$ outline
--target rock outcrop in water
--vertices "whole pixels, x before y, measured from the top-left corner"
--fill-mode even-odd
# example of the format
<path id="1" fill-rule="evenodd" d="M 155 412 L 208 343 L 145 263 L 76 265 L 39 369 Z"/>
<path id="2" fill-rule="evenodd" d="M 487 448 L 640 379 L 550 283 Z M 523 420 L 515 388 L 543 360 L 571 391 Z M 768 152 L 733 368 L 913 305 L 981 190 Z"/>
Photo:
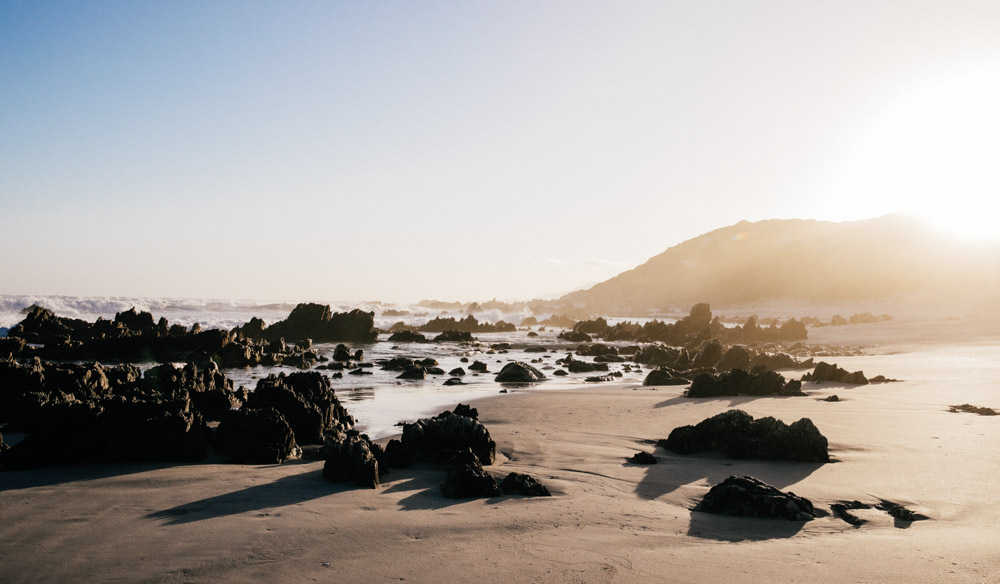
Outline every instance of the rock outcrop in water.
<path id="1" fill-rule="evenodd" d="M 506 364 L 495 378 L 496 382 L 517 383 L 527 383 L 541 381 L 546 378 L 544 374 L 534 367 L 523 362 L 518 361 Z"/>
<path id="2" fill-rule="evenodd" d="M 494 323 L 485 322 L 481 323 L 472 315 L 468 316 L 460 320 L 450 317 L 437 317 L 419 327 L 418 330 L 422 332 L 427 332 L 442 333 L 448 331 L 453 331 L 471 333 L 516 332 L 516 327 L 512 324 L 501 321 Z"/>
<path id="3" fill-rule="evenodd" d="M 309 303 L 301 303 L 296 306 L 285 320 L 273 324 L 263 331 L 264 338 L 269 340 L 286 339 L 311 339 L 315 342 L 373 342 L 377 337 L 377 332 L 374 327 L 374 313 L 356 309 L 346 313 L 333 313 L 328 305 Z"/>
<path id="4" fill-rule="evenodd" d="M 369 342 L 376 338 L 372 314 L 359 311 L 332 314 L 327 306 L 299 304 L 286 320 L 267 328 L 259 318 L 231 331 L 203 330 L 196 324 L 190 330 L 178 325 L 170 325 L 163 317 L 156 322 L 150 313 L 131 310 L 119 313 L 110 321 L 99 317 L 93 324 L 82 320 L 57 317 L 49 310 L 35 306 L 28 310 L 25 319 L 10 331 L 10 337 L 0 344 L 0 357 L 26 358 L 33 356 L 50 360 L 82 361 L 155 362 L 161 363 L 191 361 L 203 364 L 212 359 L 222 367 L 270 366 L 279 365 L 307 368 L 317 363 L 318 355 L 308 350 L 312 340 L 324 342 L 337 340 Z M 294 339 L 298 347 L 290 350 L 284 343 L 285 338 Z M 25 347 L 25 341 L 42 347 Z"/>

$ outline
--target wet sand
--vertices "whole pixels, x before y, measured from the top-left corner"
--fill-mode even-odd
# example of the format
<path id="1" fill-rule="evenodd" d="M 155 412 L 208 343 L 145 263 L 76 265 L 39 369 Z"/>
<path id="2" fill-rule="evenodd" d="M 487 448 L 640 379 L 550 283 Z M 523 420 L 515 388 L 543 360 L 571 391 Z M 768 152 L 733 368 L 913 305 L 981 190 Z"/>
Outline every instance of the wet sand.
<path id="1" fill-rule="evenodd" d="M 686 399 L 682 387 L 648 388 L 630 384 L 591 386 L 569 391 L 525 391 L 475 402 L 501 453 L 492 473 L 525 472 L 542 480 L 553 492 L 552 498 L 444 499 L 437 488 L 444 474 L 430 467 L 392 471 L 378 490 L 356 489 L 324 482 L 320 462 L 298 462 L 277 466 L 201 465 L 106 465 L 67 467 L 0 474 L 0 582 L 659 582 L 887 582 L 987 582 L 1000 580 L 1000 502 L 1000 418 L 948 412 L 948 405 L 967 403 L 1000 409 L 1000 327 L 966 321 L 896 322 L 810 329 L 810 342 L 869 346 L 866 356 L 829 359 L 848 369 L 905 380 L 899 383 L 855 387 L 832 384 L 804 384 L 808 397 Z M 808 416 L 829 440 L 835 463 L 825 464 L 728 460 L 716 455 L 680 457 L 652 445 L 678 425 L 691 424 L 735 406 L 755 416 L 773 415 L 787 422 Z M 896 502 L 930 518 L 908 524 L 875 509 L 855 512 L 867 522 L 858 529 L 830 515 L 805 523 L 711 515 L 691 510 L 712 485 L 731 475 L 749 475 L 809 499 L 823 512 L 839 501 Z M 660 463 L 649 467 L 625 463 L 638 449 L 655 453 Z M 834 404 L 820 400 L 834 392 L 843 400 Z"/>

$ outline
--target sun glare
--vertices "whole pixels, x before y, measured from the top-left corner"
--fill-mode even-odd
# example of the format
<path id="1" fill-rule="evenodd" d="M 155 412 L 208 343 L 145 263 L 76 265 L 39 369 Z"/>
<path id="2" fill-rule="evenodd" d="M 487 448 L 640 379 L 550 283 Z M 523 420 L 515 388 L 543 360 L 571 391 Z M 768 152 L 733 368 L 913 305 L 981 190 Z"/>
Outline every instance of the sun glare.
<path id="1" fill-rule="evenodd" d="M 838 213 L 855 218 L 894 212 L 910 213 L 955 236 L 977 239 L 1000 239 L 997 217 L 1000 212 L 1000 121 L 1000 70 L 993 68 L 973 71 L 946 79 L 913 93 L 880 119 L 859 144 L 851 157 L 831 200 L 838 208 Z"/>

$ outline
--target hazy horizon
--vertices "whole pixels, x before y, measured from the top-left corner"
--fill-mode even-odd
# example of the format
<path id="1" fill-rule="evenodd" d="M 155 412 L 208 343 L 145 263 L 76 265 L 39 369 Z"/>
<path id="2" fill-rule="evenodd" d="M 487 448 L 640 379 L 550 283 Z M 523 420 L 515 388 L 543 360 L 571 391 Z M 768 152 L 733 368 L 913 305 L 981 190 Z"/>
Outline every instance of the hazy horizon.
<path id="1" fill-rule="evenodd" d="M 384 301 L 526 299 L 574 290 L 623 272 L 678 243 L 743 220 L 798 218 L 841 221 L 908 211 L 955 235 L 996 238 L 1000 150 L 1000 6 L 985 2 L 948 3 L 649 3 L 359 4 L 240 4 L 0 3 L 0 204 L 5 244 L 0 259 L 3 294 L 204 298 L 380 300 Z"/>

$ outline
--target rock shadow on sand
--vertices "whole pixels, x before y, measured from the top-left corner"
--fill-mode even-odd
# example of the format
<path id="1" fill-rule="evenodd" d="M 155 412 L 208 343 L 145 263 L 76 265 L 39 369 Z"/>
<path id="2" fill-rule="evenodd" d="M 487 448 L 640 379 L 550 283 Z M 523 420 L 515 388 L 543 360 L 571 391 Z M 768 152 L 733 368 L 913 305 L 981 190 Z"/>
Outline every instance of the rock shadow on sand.
<path id="1" fill-rule="evenodd" d="M 77 482 L 106 479 L 144 473 L 183 465 L 168 463 L 102 463 L 98 464 L 81 463 L 68 465 L 41 467 L 22 470 L 6 471 L 0 472 L 0 492 L 58 485 Z"/>
<path id="2" fill-rule="evenodd" d="M 270 483 L 257 485 L 150 513 L 144 519 L 165 519 L 164 525 L 176 525 L 190 523 L 217 518 L 284 507 L 321 498 L 356 488 L 349 485 L 341 485 L 328 482 L 317 472 L 306 472 L 282 477 Z"/>
<path id="3" fill-rule="evenodd" d="M 658 464 L 647 466 L 645 475 L 635 489 L 636 494 L 645 499 L 653 500 L 669 494 L 691 483 L 706 482 L 708 487 L 719 483 L 731 476 L 753 476 L 775 487 L 783 490 L 789 485 L 797 483 L 822 467 L 823 463 L 728 459 L 717 453 L 682 456 L 658 449 L 657 454 Z M 728 516 L 701 512 L 692 510 L 688 535 L 699 538 L 729 541 L 763 540 L 790 537 L 802 529 L 803 522 L 774 519 L 762 519 Z M 692 507 L 698 502 L 693 500 Z"/>

